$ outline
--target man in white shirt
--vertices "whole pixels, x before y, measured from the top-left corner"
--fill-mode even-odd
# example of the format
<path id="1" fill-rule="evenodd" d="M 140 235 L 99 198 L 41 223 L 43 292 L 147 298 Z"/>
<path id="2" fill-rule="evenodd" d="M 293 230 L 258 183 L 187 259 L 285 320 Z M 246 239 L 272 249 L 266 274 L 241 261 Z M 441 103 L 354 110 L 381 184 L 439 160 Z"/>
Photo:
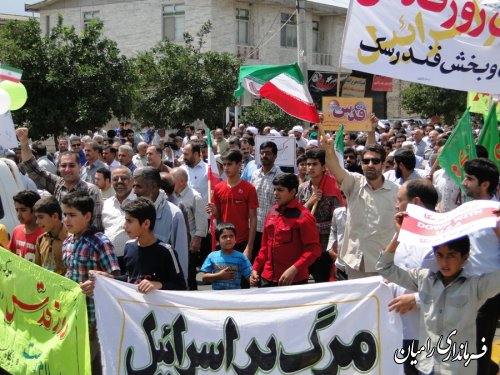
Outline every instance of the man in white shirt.
<path id="1" fill-rule="evenodd" d="M 122 273 L 126 270 L 123 258 L 125 245 L 129 238 L 123 227 L 125 219 L 125 215 L 122 207 L 127 203 L 137 198 L 133 191 L 133 180 L 131 174 L 130 169 L 125 166 L 120 165 L 111 172 L 111 179 L 112 185 L 115 191 L 115 196 L 105 200 L 103 207 L 103 219 L 104 233 L 114 245 L 114 251 L 118 259 Z"/>

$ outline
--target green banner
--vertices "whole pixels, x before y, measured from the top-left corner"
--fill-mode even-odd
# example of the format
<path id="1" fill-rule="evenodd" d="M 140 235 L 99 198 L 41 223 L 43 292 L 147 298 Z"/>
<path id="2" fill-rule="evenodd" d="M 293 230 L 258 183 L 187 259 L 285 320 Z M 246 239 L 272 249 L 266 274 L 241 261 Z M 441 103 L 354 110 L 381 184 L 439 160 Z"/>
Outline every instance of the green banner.
<path id="1" fill-rule="evenodd" d="M 489 159 L 493 161 L 497 166 L 500 170 L 500 139 L 498 130 L 497 107 L 499 107 L 500 109 L 500 105 L 492 105 L 490 110 L 487 116 L 486 116 L 484 124 L 477 143 L 485 147 L 488 151 Z"/>
<path id="2" fill-rule="evenodd" d="M 0 247 L 0 367 L 13 374 L 91 374 L 86 305 L 85 297 L 78 284 L 66 278 L 35 265 Z"/>
<path id="3" fill-rule="evenodd" d="M 464 188 L 461 184 L 464 178 L 464 165 L 466 161 L 476 158 L 476 153 L 470 118 L 469 109 L 467 109 L 453 131 L 451 135 L 446 142 L 438 158 L 439 164 L 460 187 L 464 192 Z"/>

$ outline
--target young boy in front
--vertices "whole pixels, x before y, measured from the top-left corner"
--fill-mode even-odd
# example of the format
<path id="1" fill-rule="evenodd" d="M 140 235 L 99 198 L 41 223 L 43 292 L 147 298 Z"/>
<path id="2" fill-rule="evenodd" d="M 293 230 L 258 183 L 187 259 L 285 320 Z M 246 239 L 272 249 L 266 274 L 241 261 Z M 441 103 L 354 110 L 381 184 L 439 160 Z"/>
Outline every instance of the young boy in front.
<path id="1" fill-rule="evenodd" d="M 417 353 L 417 367 L 423 374 L 476 374 L 476 364 L 473 358 L 467 355 L 476 354 L 476 327 L 475 323 L 478 310 L 486 300 L 500 292 L 500 270 L 480 276 L 469 276 L 464 272 L 463 267 L 469 256 L 470 244 L 468 235 L 433 247 L 436 263 L 439 271 L 435 272 L 428 269 L 403 269 L 394 265 L 394 255 L 399 242 L 394 238 L 380 257 L 377 264 L 377 269 L 381 276 L 407 289 L 419 292 L 421 303 L 420 309 L 424 323 L 425 337 L 421 338 L 421 347 L 411 350 Z M 403 348 L 404 352 L 399 350 L 398 357 L 407 358 L 411 348 Z M 425 345 L 430 338 L 430 347 L 419 352 L 420 348 Z M 457 353 L 461 354 L 457 361 Z"/>
<path id="2" fill-rule="evenodd" d="M 94 201 L 85 191 L 75 191 L 65 195 L 62 199 L 63 222 L 69 234 L 62 246 L 62 256 L 63 262 L 66 267 L 66 277 L 80 284 L 83 293 L 87 295 L 87 309 L 92 365 L 93 369 L 100 367 L 100 361 L 98 356 L 99 348 L 95 327 L 95 308 L 92 296 L 93 290 L 93 283 L 90 279 L 90 272 L 95 270 L 102 271 L 115 275 L 119 275 L 119 265 L 113 250 L 113 245 L 103 233 L 97 232 L 91 226 Z"/>
<path id="3" fill-rule="evenodd" d="M 186 286 L 183 273 L 178 260 L 177 254 L 173 248 L 156 238 L 153 232 L 156 219 L 156 208 L 149 199 L 141 197 L 124 205 L 125 217 L 124 229 L 132 240 L 125 243 L 124 258 L 126 269 L 126 275 L 114 278 L 131 283 L 137 284 L 139 293 L 148 293 L 153 290 L 185 290 Z"/>
<path id="4" fill-rule="evenodd" d="M 12 235 L 8 246 L 11 251 L 21 257 L 31 262 L 35 262 L 35 244 L 38 237 L 44 233 L 43 228 L 39 227 L 36 222 L 36 218 L 33 212 L 33 208 L 35 204 L 40 198 L 38 194 L 32 191 L 25 190 L 20 192 L 13 197 L 18 220 L 21 223 L 13 229 Z"/>
<path id="5" fill-rule="evenodd" d="M 202 277 L 202 281 L 212 283 L 212 289 L 217 290 L 240 289 L 241 285 L 240 281 L 242 277 L 248 280 L 251 273 L 251 265 L 247 257 L 233 248 L 236 243 L 236 229 L 234 225 L 230 223 L 219 223 L 216 228 L 215 234 L 220 246 L 221 250 L 210 253 L 201 267 L 200 271 L 204 273 Z"/>
<path id="6" fill-rule="evenodd" d="M 36 264 L 46 269 L 62 275 L 66 274 L 66 268 L 62 259 L 62 245 L 67 236 L 67 231 L 62 222 L 62 209 L 56 198 L 51 196 L 41 198 L 34 206 L 33 209 L 36 219 L 36 223 L 46 232 L 39 236 L 35 244 L 35 264 Z"/>

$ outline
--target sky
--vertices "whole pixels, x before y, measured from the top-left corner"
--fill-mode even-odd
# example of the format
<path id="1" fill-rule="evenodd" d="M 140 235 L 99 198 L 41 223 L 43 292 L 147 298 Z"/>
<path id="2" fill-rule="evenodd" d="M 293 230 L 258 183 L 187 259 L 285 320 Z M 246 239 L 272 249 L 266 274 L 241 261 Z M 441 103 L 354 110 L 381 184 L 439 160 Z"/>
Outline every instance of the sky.
<path id="1" fill-rule="evenodd" d="M 0 0 L 0 13 L 20 15 L 32 15 L 31 13 L 27 13 L 24 11 L 25 5 L 26 4 L 33 4 L 37 2 L 39 2 L 39 0 Z M 35 14 L 36 17 L 39 14 Z"/>

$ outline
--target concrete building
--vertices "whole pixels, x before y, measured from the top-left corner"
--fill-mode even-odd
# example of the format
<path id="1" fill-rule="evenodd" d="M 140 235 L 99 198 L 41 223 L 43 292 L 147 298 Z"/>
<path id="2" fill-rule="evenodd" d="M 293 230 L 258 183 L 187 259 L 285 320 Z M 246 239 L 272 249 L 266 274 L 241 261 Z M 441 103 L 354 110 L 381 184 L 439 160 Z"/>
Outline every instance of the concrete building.
<path id="1" fill-rule="evenodd" d="M 48 34 L 57 21 L 58 14 L 62 15 L 65 24 L 72 25 L 78 30 L 83 30 L 92 19 L 97 18 L 103 22 L 105 36 L 115 41 L 123 54 L 129 57 L 133 56 L 139 51 L 150 49 L 162 40 L 170 40 L 183 44 L 183 33 L 187 32 L 194 36 L 204 22 L 210 20 L 214 28 L 207 37 L 204 49 L 222 52 L 228 52 L 245 58 L 245 64 L 251 65 L 270 64 L 287 64 L 297 61 L 297 18 L 295 13 L 295 0 L 126 0 L 44 0 L 31 5 L 26 5 L 26 11 L 38 12 L 42 32 Z M 343 32 L 349 0 L 307 0 L 304 32 L 305 30 L 305 54 L 309 79 L 317 72 L 330 79 L 337 75 Z M 386 93 L 367 90 L 366 94 L 374 97 L 374 110 L 381 117 L 402 115 L 398 105 L 388 105 Z M 397 109 L 392 113 L 387 113 L 387 109 L 393 107 Z M 332 89 L 326 96 L 336 95 Z M 399 93 L 393 92 L 391 97 L 399 97 Z M 371 76 L 361 73 L 365 78 Z M 367 86 L 372 82 L 368 78 Z"/>
<path id="2" fill-rule="evenodd" d="M 7 22 L 12 21 L 28 21 L 30 17 L 28 16 L 13 15 L 9 14 L 4 14 L 0 13 L 0 26 L 5 25 Z"/>

